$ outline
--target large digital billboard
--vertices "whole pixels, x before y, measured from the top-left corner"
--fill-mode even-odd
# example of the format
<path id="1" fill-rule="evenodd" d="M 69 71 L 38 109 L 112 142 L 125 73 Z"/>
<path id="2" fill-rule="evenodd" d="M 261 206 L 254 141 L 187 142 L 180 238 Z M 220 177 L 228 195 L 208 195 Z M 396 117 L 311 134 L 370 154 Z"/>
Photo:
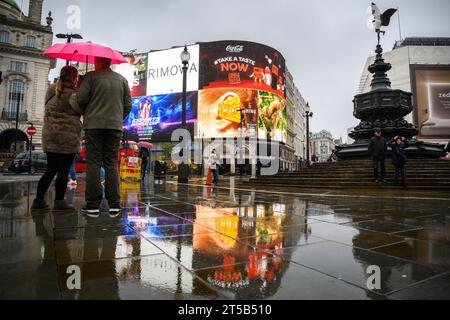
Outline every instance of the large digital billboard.
<path id="1" fill-rule="evenodd" d="M 216 88 L 218 89 L 199 90 L 198 118 L 198 133 L 199 137 L 211 138 L 220 137 L 239 137 L 243 128 L 242 135 L 244 137 L 257 137 L 259 97 L 259 92 L 256 90 L 241 88 Z"/>
<path id="2" fill-rule="evenodd" d="M 414 116 L 415 124 L 419 130 L 419 136 L 423 138 L 448 139 L 450 136 L 450 66 L 436 65 L 411 65 L 412 88 L 414 99 Z"/>
<path id="3" fill-rule="evenodd" d="M 185 47 L 180 47 L 172 49 L 153 52 L 149 52 L 149 57 L 147 77 L 147 95 L 156 95 L 182 92 L 183 84 L 182 62 L 180 57 Z M 187 46 L 191 57 L 188 65 L 187 78 L 187 91 L 198 91 L 199 73 L 198 74 L 199 53 L 199 45 Z"/>
<path id="4" fill-rule="evenodd" d="M 119 73 L 124 76 L 127 80 L 129 84 L 131 91 L 132 97 L 145 96 L 147 91 L 147 73 L 148 53 L 140 53 L 127 56 L 128 63 L 117 65 L 113 65 L 113 70 Z"/>
<path id="5" fill-rule="evenodd" d="M 135 134 L 142 140 L 148 140 L 156 142 L 164 142 L 171 141 L 171 135 L 174 130 L 182 127 L 182 93 L 168 94 L 139 97 L 132 98 L 133 105 L 131 113 L 125 120 L 124 125 L 124 129 L 128 132 Z M 187 92 L 187 99 L 186 110 L 187 128 L 192 134 L 194 129 L 194 125 L 197 120 L 197 92 Z"/>
<path id="6" fill-rule="evenodd" d="M 198 129 L 194 134 L 199 138 L 248 137 L 265 139 L 268 135 L 275 140 L 286 142 L 285 77 L 286 69 L 284 57 L 277 51 L 267 46 L 251 42 L 239 41 L 218 41 L 187 46 L 191 55 L 187 75 L 187 87 L 188 95 L 187 112 L 188 128 L 193 132 L 195 122 L 198 122 Z M 152 52 L 128 57 L 130 62 L 115 69 L 128 79 L 132 89 L 133 105 L 132 111 L 125 121 L 123 129 L 136 135 L 142 140 L 161 142 L 169 141 L 173 130 L 181 127 L 182 71 L 181 53 L 184 47 Z"/>
<path id="7" fill-rule="evenodd" d="M 285 98 L 286 66 L 283 56 L 277 51 L 270 47 L 264 45 L 251 42 L 241 41 L 218 41 L 216 42 L 201 43 L 200 48 L 200 78 L 199 85 L 200 89 L 232 87 L 256 89 L 275 93 Z"/>

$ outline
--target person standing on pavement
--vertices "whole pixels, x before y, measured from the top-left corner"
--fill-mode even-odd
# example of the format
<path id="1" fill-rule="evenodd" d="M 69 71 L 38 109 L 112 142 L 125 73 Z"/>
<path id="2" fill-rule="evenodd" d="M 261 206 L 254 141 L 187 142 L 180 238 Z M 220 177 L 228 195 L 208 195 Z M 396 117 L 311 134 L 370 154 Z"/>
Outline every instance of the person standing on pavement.
<path id="1" fill-rule="evenodd" d="M 82 82 L 78 93 L 76 97 L 76 101 L 83 112 L 84 120 L 83 128 L 85 132 L 87 169 L 86 176 L 86 203 L 81 212 L 91 217 L 98 217 L 100 213 L 100 206 L 103 199 L 103 192 L 100 177 L 100 169 L 103 163 L 105 171 L 105 197 L 108 201 L 109 207 L 109 215 L 114 218 L 121 214 L 121 203 L 119 187 L 119 177 L 118 166 L 120 143 L 123 127 L 123 121 L 130 112 L 132 104 L 130 90 L 127 80 L 121 75 L 111 70 L 111 59 L 95 57 L 95 71 L 87 73 Z"/>
<path id="2" fill-rule="evenodd" d="M 374 137 L 371 138 L 369 142 L 368 149 L 373 161 L 374 175 L 374 179 L 377 184 L 381 182 L 386 183 L 385 176 L 385 155 L 387 151 L 387 144 L 386 139 L 382 136 L 381 129 L 374 129 Z"/>
<path id="3" fill-rule="evenodd" d="M 219 181 L 218 166 L 218 157 L 215 149 L 213 149 L 210 156 L 209 161 L 209 163 L 211 170 L 213 178 L 212 183 L 215 185 L 217 185 Z"/>
<path id="4" fill-rule="evenodd" d="M 395 185 L 405 185 L 405 173 L 406 155 L 404 150 L 409 146 L 408 141 L 403 137 L 397 136 L 389 142 L 389 144 L 392 150 L 392 162 L 394 166 L 395 170 Z"/>
<path id="5" fill-rule="evenodd" d="M 70 105 L 70 98 L 75 92 L 78 79 L 78 72 L 76 68 L 72 66 L 65 66 L 61 71 L 57 83 L 50 86 L 46 94 L 46 100 L 42 138 L 42 146 L 43 150 L 47 155 L 47 167 L 46 171 L 38 183 L 37 194 L 32 206 L 33 210 L 47 209 L 49 206 L 45 200 L 45 196 L 55 176 L 57 175 L 55 185 L 56 193 L 55 197 L 54 210 L 70 210 L 74 209 L 73 205 L 66 203 L 65 197 L 69 176 L 69 171 L 76 154 L 80 152 L 81 148 L 81 110 Z"/>
<path id="6" fill-rule="evenodd" d="M 150 154 L 148 149 L 142 146 L 139 152 L 139 157 L 141 160 L 141 179 L 144 180 L 147 172 L 148 165 L 148 161 Z"/>

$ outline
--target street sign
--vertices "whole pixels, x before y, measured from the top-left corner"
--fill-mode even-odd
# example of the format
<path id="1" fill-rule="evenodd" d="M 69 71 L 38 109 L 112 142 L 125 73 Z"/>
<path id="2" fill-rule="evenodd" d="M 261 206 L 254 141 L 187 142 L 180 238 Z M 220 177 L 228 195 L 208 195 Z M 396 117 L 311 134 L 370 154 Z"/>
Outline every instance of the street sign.
<path id="1" fill-rule="evenodd" d="M 32 137 L 32 136 L 36 135 L 37 131 L 37 129 L 33 126 L 29 127 L 27 130 L 27 134 Z"/>

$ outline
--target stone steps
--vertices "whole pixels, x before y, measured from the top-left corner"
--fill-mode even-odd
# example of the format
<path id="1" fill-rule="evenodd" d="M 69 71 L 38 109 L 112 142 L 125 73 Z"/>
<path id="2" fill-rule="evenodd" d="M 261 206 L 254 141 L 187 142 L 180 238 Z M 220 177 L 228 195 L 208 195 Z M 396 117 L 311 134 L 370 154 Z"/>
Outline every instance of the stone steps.
<path id="1" fill-rule="evenodd" d="M 299 172 L 291 173 L 280 173 L 274 176 L 260 176 L 245 183 L 248 185 L 269 187 L 318 188 L 376 188 L 377 186 L 373 181 L 373 168 L 372 161 L 368 160 L 353 160 L 329 163 L 323 163 L 315 164 Z M 411 160 L 407 163 L 406 170 L 406 180 L 408 188 L 431 189 L 450 189 L 450 161 L 424 160 Z M 389 184 L 382 187 L 386 187 L 394 184 L 394 169 L 390 160 L 386 160 L 386 177 Z"/>

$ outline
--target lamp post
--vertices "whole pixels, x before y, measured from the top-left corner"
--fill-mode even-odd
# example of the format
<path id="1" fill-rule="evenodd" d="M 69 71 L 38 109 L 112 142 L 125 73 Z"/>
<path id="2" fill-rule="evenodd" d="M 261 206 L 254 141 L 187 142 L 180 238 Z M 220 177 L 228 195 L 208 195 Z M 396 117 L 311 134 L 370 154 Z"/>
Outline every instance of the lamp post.
<path id="1" fill-rule="evenodd" d="M 183 73 L 183 80 L 182 103 L 182 128 L 187 130 L 187 110 L 186 112 L 187 106 L 187 76 L 188 66 L 190 59 L 190 54 L 188 50 L 186 44 L 182 52 L 180 57 L 183 65 L 182 69 Z M 189 173 L 189 164 L 183 162 L 179 165 L 178 176 L 178 183 L 188 183 Z M 180 154 L 183 158 L 184 154 L 184 150 L 182 147 Z M 187 147 L 190 148 L 190 143 Z"/>
<path id="2" fill-rule="evenodd" d="M 186 122 L 186 118 L 187 90 L 187 76 L 188 66 L 190 58 L 190 54 L 187 48 L 187 46 L 185 46 L 183 51 L 181 54 L 181 60 L 183 65 L 182 69 L 183 73 L 183 83 L 182 104 L 182 124 L 183 130 L 187 128 Z"/>
<path id="3" fill-rule="evenodd" d="M 68 34 L 60 34 L 62 33 L 58 34 L 55 36 L 59 39 L 67 39 L 67 43 L 71 43 L 72 41 L 72 39 L 83 39 L 83 37 L 79 34 L 72 34 L 66 33 Z M 67 67 L 69 65 L 69 61 L 67 59 L 66 64 Z"/>
<path id="4" fill-rule="evenodd" d="M 305 111 L 306 123 L 306 153 L 307 159 L 306 163 L 308 167 L 310 164 L 310 134 L 309 123 L 309 119 L 313 117 L 313 113 L 310 111 L 310 107 L 308 102 L 306 105 Z"/>
<path id="5" fill-rule="evenodd" d="M 237 110 L 235 110 L 240 112 L 240 147 L 239 151 L 240 153 L 239 157 L 240 161 L 240 178 L 242 181 L 243 169 L 243 163 L 242 165 L 243 157 L 243 144 L 244 146 L 243 139 L 244 141 L 243 132 L 243 111 L 247 110 L 242 108 Z M 245 168 L 245 165 L 244 166 Z"/>

